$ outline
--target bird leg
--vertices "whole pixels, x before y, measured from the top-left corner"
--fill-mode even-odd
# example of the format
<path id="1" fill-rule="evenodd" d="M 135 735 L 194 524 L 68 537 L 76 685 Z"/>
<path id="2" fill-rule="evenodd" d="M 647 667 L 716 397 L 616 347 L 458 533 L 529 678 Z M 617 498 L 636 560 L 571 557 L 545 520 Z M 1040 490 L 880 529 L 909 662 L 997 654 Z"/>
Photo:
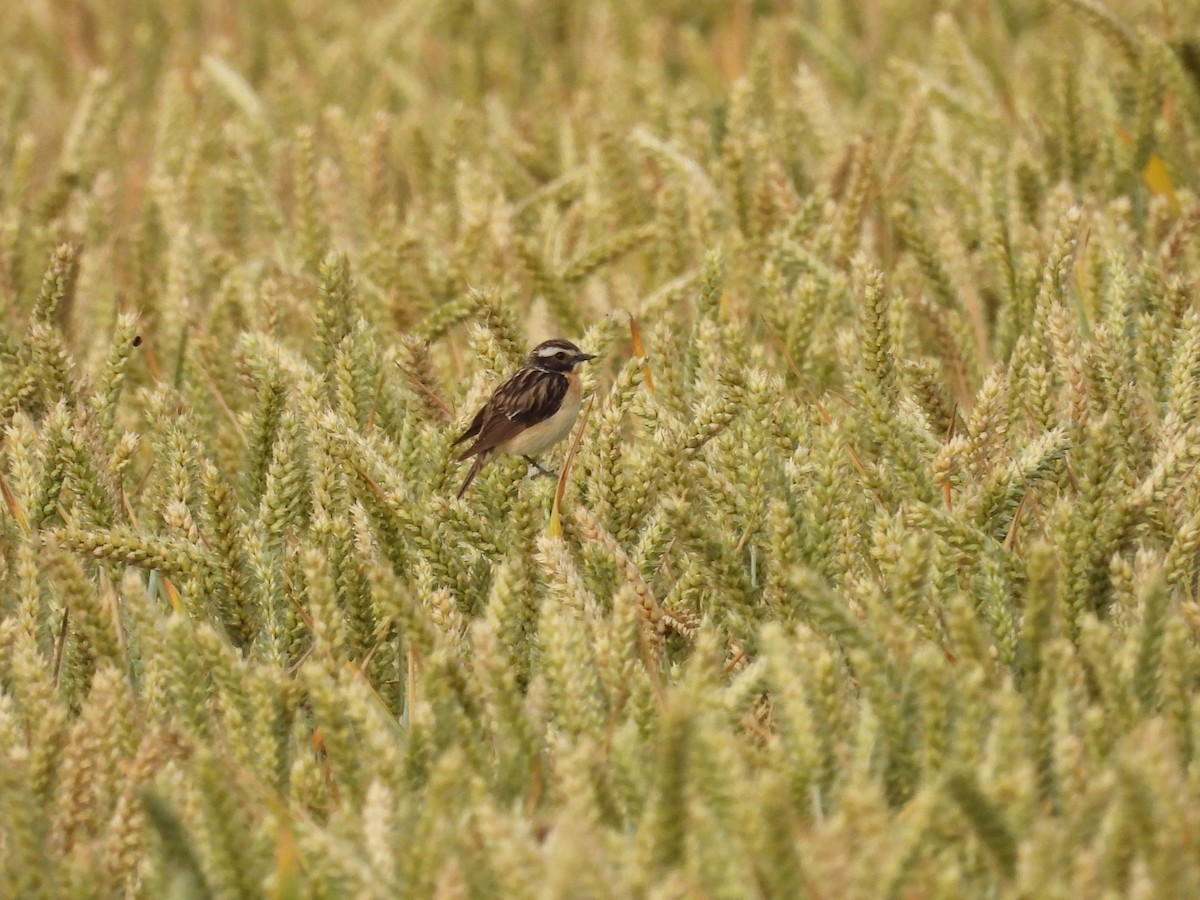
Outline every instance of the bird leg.
<path id="1" fill-rule="evenodd" d="M 541 475 L 549 477 L 555 477 L 557 473 L 555 471 L 546 469 L 532 457 L 526 455 L 522 458 Z"/>

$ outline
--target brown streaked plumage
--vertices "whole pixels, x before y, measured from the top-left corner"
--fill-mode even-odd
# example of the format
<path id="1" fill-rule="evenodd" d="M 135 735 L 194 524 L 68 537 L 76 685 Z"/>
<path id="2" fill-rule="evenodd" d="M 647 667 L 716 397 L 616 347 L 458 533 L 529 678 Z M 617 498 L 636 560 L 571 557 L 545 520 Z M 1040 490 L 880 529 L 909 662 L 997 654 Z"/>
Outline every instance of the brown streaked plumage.
<path id="1" fill-rule="evenodd" d="M 475 457 L 457 496 L 461 497 L 488 460 L 497 453 L 520 454 L 536 466 L 535 457 L 565 437 L 577 418 L 582 397 L 582 391 L 577 367 L 582 363 L 595 358 L 565 339 L 552 339 L 536 346 L 530 353 L 521 369 L 500 385 L 472 420 L 467 430 L 453 442 L 452 447 L 470 439 L 475 439 L 458 457 L 459 461 Z"/>

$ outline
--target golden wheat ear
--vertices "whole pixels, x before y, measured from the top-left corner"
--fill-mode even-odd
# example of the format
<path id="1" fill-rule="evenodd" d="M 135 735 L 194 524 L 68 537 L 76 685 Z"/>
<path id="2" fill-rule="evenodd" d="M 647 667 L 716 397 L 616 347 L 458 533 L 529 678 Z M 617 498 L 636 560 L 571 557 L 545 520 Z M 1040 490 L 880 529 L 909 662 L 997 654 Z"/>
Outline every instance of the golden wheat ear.
<path id="1" fill-rule="evenodd" d="M 456 496 L 461 498 L 475 478 L 478 473 L 486 462 L 490 454 L 482 453 L 475 457 L 465 479 Z"/>

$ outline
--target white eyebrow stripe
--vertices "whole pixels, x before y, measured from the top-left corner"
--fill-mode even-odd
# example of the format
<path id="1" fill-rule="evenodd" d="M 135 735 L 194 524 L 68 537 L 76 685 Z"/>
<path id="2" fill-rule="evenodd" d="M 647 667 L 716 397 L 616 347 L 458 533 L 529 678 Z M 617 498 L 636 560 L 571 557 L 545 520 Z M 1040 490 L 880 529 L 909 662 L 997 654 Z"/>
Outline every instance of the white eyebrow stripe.
<path id="1" fill-rule="evenodd" d="M 552 357 L 556 354 L 565 350 L 564 347 L 556 345 L 552 345 L 541 348 L 537 353 L 538 356 L 547 358 Z"/>

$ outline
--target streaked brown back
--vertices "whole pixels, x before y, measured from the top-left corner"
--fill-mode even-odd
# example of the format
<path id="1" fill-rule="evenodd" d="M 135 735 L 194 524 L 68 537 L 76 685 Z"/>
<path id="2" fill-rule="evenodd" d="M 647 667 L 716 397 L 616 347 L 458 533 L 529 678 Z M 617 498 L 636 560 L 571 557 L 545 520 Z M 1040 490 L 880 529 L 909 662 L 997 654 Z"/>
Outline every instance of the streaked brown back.
<path id="1" fill-rule="evenodd" d="M 481 412 L 482 418 L 477 439 L 458 458 L 463 460 L 498 447 L 524 429 L 552 416 L 560 407 L 569 387 L 569 380 L 565 375 L 538 368 L 523 368 L 501 385 Z"/>

